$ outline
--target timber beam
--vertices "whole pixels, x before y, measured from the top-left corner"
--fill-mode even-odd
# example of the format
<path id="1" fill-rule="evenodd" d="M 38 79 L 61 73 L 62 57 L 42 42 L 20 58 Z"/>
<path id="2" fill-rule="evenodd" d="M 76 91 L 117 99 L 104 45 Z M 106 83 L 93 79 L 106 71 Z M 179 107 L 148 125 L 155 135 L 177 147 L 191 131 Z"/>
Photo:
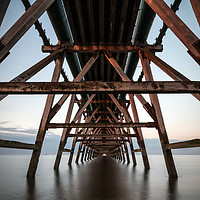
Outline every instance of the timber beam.
<path id="1" fill-rule="evenodd" d="M 42 52 L 46 53 L 49 52 L 51 53 L 58 49 L 63 48 L 68 52 L 88 53 L 90 53 L 96 51 L 103 51 L 108 50 L 112 52 L 124 53 L 125 52 L 138 52 L 139 49 L 143 47 L 147 47 L 150 51 L 155 52 L 162 52 L 163 48 L 163 46 L 161 45 L 148 45 L 144 44 L 138 45 L 116 45 L 118 46 L 112 45 L 114 46 L 109 45 L 103 46 L 105 45 L 70 45 L 67 43 L 68 44 L 52 45 L 46 45 L 42 46 Z"/>
<path id="2" fill-rule="evenodd" d="M 83 82 L 25 82 L 21 83 L 17 82 L 0 82 L 0 94 L 77 94 L 106 93 L 110 94 L 117 93 L 124 93 L 133 94 L 148 93 L 152 94 L 159 93 L 200 93 L 200 81 L 157 81 L 135 82 L 112 82 L 90 81 Z"/>
<path id="3" fill-rule="evenodd" d="M 190 140 L 181 142 L 172 143 L 165 145 L 165 148 L 168 149 L 174 149 L 183 148 L 187 148 L 200 147 L 200 139 L 192 139 L 194 140 Z"/>
<path id="4" fill-rule="evenodd" d="M 152 122 L 148 122 L 146 123 L 49 123 L 47 126 L 47 128 L 122 128 L 133 127 L 131 128 L 145 127 L 149 128 L 150 127 L 157 127 L 157 123 Z"/>
<path id="5" fill-rule="evenodd" d="M 9 148 L 23 149 L 30 150 L 36 150 L 38 149 L 36 145 L 34 144 L 23 143 L 21 142 L 16 141 L 4 140 L 0 139 L 0 147 Z"/>

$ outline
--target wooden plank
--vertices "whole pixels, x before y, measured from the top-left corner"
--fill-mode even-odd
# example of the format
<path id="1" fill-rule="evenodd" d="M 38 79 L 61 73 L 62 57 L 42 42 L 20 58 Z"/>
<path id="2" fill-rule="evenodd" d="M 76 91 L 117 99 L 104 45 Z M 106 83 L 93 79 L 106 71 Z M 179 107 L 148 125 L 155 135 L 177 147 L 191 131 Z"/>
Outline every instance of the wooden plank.
<path id="1" fill-rule="evenodd" d="M 141 127 L 145 127 L 149 128 L 152 127 L 156 127 L 157 124 L 153 122 L 141 123 L 133 123 L 129 122 L 131 123 L 49 123 L 47 126 L 48 130 L 50 128 L 125 128 L 130 127 L 134 128 Z"/>
<path id="2" fill-rule="evenodd" d="M 91 53 L 95 51 L 104 51 L 108 50 L 112 52 L 124 53 L 125 52 L 138 52 L 139 49 L 145 47 L 149 49 L 150 51 L 155 52 L 160 52 L 163 50 L 163 46 L 161 45 L 143 45 L 145 44 L 137 45 L 116 45 L 118 46 L 112 45 L 71 45 L 67 43 L 68 44 L 52 45 L 44 45 L 42 46 L 42 50 L 44 53 L 51 52 L 52 52 L 58 49 L 63 48 L 68 52 L 89 53 Z"/>
<path id="3" fill-rule="evenodd" d="M 200 43 L 199 39 L 186 25 L 168 6 L 163 0 L 158 1 L 156 0 L 145 0 L 145 1 L 154 11 L 163 21 L 172 31 L 179 39 L 188 49 L 190 53 L 200 65 Z"/>
<path id="4" fill-rule="evenodd" d="M 55 0 L 36 0 L 33 4 L 18 20 L 5 34 L 1 37 L 0 42 L 2 46 L 2 47 L 0 50 L 0 61 L 2 61 L 8 53 L 9 51 L 18 41 L 28 30 L 37 20 L 51 5 Z"/>
<path id="5" fill-rule="evenodd" d="M 104 93 L 109 94 L 119 93 L 134 94 L 147 93 L 154 94 L 159 93 L 157 94 L 176 93 L 200 93 L 200 81 L 157 81 L 135 82 L 112 82 L 90 81 L 83 82 L 25 82 L 21 83 L 15 82 L 0 82 L 0 94 L 87 94 L 85 93 L 92 94 L 100 94 Z"/>
<path id="6" fill-rule="evenodd" d="M 184 141 L 180 142 L 172 143 L 165 145 L 165 147 L 163 148 L 168 149 L 174 149 L 185 148 L 189 148 L 200 147 L 200 139 L 194 139 L 192 140 Z"/>
<path id="7" fill-rule="evenodd" d="M 0 147 L 9 148 L 23 149 L 30 150 L 36 150 L 39 148 L 34 144 L 25 143 L 16 141 L 4 140 L 0 139 Z"/>

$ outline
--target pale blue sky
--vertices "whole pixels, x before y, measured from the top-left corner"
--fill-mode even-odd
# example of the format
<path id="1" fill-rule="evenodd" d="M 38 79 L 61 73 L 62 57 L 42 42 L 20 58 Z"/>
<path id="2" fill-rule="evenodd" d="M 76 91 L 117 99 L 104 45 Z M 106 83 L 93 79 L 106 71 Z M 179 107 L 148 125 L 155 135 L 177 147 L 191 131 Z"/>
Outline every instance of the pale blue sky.
<path id="1" fill-rule="evenodd" d="M 9 129 L 9 134 L 22 134 L 30 134 L 37 133 L 45 102 L 46 95 L 23 95 L 17 96 L 11 95 L 0 102 L 0 136 L 4 133 L 5 135 L 5 128 L 14 128 L 13 130 Z M 199 126 L 200 122 L 200 102 L 191 95 L 166 95 L 159 95 L 160 102 L 169 138 L 182 140 L 187 139 L 200 138 Z M 38 32 L 32 27 L 15 46 L 10 52 L 10 55 L 0 65 L 0 80 L 1 82 L 10 80 L 37 62 L 44 57 L 48 55 L 41 52 L 41 48 L 42 42 L 38 35 Z M 163 53 L 157 53 L 157 55 L 177 70 L 179 71 L 192 80 L 200 80 L 200 68 L 192 58 L 187 54 L 187 50 L 171 31 L 169 29 L 163 41 L 164 49 Z M 5 18 L 0 29 L 0 38 L 24 11 L 24 7 L 21 1 L 11 1 Z M 199 26 L 193 14 L 189 0 L 182 1 L 178 15 L 191 29 L 200 38 Z M 52 44 L 56 44 L 57 40 L 46 13 L 38 20 L 43 23 L 43 26 Z M 53 63 L 49 65 L 37 75 L 33 77 L 30 81 L 50 81 L 54 65 Z M 150 34 L 148 41 L 150 44 L 154 43 L 161 27 L 162 27 L 162 23 L 158 16 L 156 18 Z M 155 65 L 151 64 L 155 80 L 172 80 L 159 69 Z M 68 102 L 67 101 L 53 121 L 64 122 L 65 116 L 67 109 Z M 138 109 L 141 123 L 151 120 L 137 100 Z M 146 138 L 157 138 L 158 136 L 157 131 L 153 129 L 143 129 L 145 139 Z M 65 61 L 64 66 L 69 78 L 72 80 L 72 76 Z M 137 80 L 142 67 L 138 67 L 133 79 Z M 62 130 L 52 130 L 51 134 L 61 134 Z M 165 1 L 169 4 L 174 2 L 171 0 Z M 33 130 L 31 133 L 27 130 Z M 14 129 L 18 130 L 17 133 Z"/>

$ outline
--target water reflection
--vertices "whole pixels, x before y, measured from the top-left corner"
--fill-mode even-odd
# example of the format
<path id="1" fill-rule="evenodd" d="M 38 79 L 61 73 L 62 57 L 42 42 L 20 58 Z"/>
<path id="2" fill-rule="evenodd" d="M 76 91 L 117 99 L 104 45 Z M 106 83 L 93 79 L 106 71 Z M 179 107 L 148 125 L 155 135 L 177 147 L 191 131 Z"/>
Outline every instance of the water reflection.
<path id="1" fill-rule="evenodd" d="M 27 198 L 25 199 L 30 200 L 35 200 L 35 178 L 30 178 L 30 177 L 26 179 L 26 184 L 27 182 L 26 186 L 27 194 Z"/>
<path id="2" fill-rule="evenodd" d="M 177 200 L 177 179 L 175 178 L 173 179 L 169 179 L 168 184 L 168 199 L 171 200 Z"/>
<path id="3" fill-rule="evenodd" d="M 55 175 L 56 189 L 59 193 L 56 197 L 60 199 L 64 196 L 68 195 L 67 196 L 73 199 L 128 199 L 137 199 L 144 200 L 148 199 L 148 182 L 149 178 L 148 177 L 149 171 L 143 171 L 143 175 L 138 177 L 135 168 L 129 165 L 124 165 L 113 160 L 107 157 L 101 157 L 86 165 L 79 166 L 75 166 L 68 170 L 66 174 L 61 177 L 60 173 L 56 171 Z M 129 173 L 132 168 L 132 174 Z"/>
<path id="4" fill-rule="evenodd" d="M 100 157 L 86 164 L 74 165 L 71 167 L 64 166 L 61 171 L 54 171 L 47 180 L 52 180 L 52 188 L 50 187 L 48 181 L 43 187 L 41 179 L 45 178 L 38 176 L 35 183 L 35 179 L 27 179 L 27 190 L 26 199 L 30 199 L 32 200 L 37 199 L 42 196 L 42 192 L 46 195 L 47 191 L 50 199 L 56 199 L 63 200 L 61 199 L 94 200 L 107 200 L 105 199 L 114 200 L 125 200 L 134 199 L 139 200 L 160 199 L 160 198 L 168 200 L 177 200 L 177 180 L 164 177 L 162 173 L 154 174 L 154 170 L 139 170 L 131 164 L 125 165 L 110 158 L 106 157 Z M 36 188 L 38 188 L 36 192 Z"/>

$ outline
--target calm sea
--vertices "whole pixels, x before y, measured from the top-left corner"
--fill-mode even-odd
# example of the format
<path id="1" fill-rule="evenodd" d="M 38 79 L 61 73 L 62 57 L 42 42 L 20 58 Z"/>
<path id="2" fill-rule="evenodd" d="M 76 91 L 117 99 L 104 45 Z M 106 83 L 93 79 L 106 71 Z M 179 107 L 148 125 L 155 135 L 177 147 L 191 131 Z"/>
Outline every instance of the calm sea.
<path id="1" fill-rule="evenodd" d="M 83 164 L 73 164 L 72 167 L 67 166 L 68 156 L 63 156 L 59 172 L 55 172 L 53 169 L 53 164 L 55 159 L 55 155 L 45 155 L 41 156 L 38 170 L 35 179 L 30 180 L 26 178 L 26 173 L 30 157 L 22 155 L 10 156 L 0 155 L 0 199 L 3 200 L 25 199 L 52 200 L 56 199 L 61 200 L 132 200 L 158 200 L 200 200 L 200 156 L 186 156 L 178 155 L 174 156 L 179 176 L 178 180 L 169 180 L 165 167 L 163 157 L 159 155 L 150 155 L 149 157 L 151 168 L 149 171 L 145 172 L 142 165 L 141 156 L 137 155 L 138 164 L 135 168 L 131 164 L 127 165 L 107 157 L 99 157 L 92 161 L 87 162 Z"/>

